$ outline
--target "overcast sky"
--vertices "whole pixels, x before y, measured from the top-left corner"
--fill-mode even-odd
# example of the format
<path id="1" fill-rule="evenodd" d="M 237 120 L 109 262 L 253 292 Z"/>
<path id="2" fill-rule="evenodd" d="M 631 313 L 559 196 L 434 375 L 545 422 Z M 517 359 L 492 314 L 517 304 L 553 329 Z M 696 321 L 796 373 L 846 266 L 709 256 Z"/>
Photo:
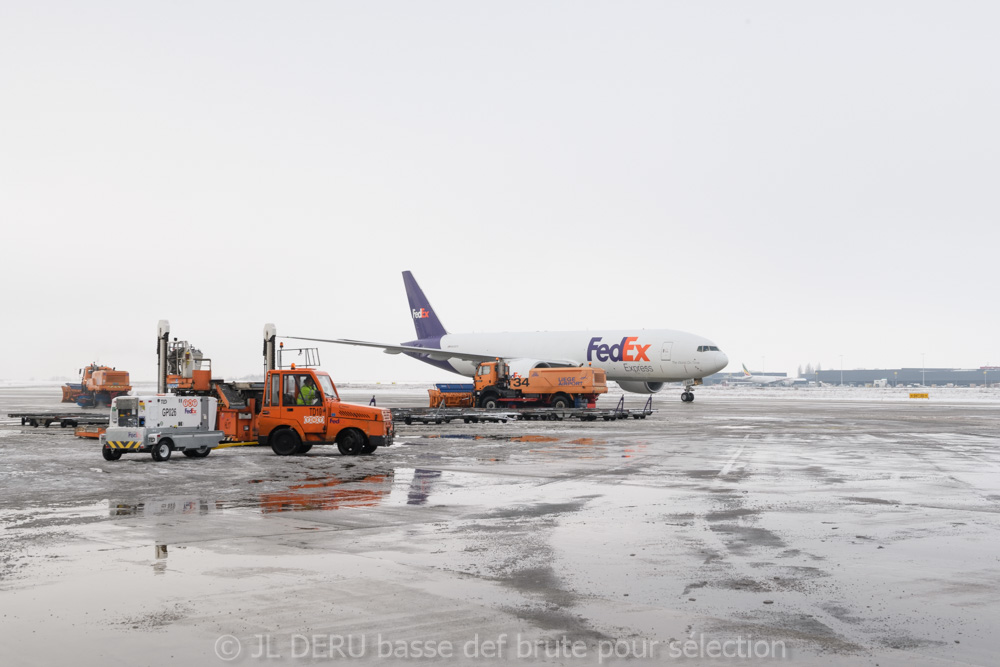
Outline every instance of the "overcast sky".
<path id="1" fill-rule="evenodd" d="M 0 212 L 3 230 L 0 272 L 6 301 L 0 336 L 0 380 L 70 376 L 91 360 L 127 369 L 138 379 L 155 377 L 155 326 L 160 318 L 212 358 L 216 377 L 236 377 L 261 370 L 261 327 L 273 321 L 282 334 L 401 342 L 415 337 L 399 272 L 412 269 L 450 332 L 671 327 L 708 336 L 728 354 L 733 368 L 793 372 L 806 363 L 845 368 L 920 366 L 1000 365 L 997 298 L 1000 197 L 1000 6 L 991 2 L 203 2 L 57 2 L 6 0 L 0 6 Z M 339 382 L 457 379 L 412 359 L 326 344 L 322 364 Z"/>

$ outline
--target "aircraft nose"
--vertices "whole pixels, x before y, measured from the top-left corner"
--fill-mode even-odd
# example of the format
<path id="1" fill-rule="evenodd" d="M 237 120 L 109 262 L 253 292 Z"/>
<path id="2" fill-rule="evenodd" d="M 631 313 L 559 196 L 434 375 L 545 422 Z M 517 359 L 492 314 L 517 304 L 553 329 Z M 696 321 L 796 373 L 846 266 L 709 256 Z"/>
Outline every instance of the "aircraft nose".
<path id="1" fill-rule="evenodd" d="M 729 360 L 726 354 L 720 351 L 717 354 L 717 368 L 715 372 L 719 372 L 728 366 Z"/>

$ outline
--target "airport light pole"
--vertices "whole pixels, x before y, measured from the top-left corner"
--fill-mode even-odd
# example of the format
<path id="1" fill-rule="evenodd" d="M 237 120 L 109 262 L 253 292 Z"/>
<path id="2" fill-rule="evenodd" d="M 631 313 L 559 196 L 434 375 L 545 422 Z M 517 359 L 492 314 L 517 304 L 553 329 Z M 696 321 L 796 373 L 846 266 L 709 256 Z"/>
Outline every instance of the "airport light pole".
<path id="1" fill-rule="evenodd" d="M 840 367 L 841 365 L 840 374 L 840 386 L 843 386 L 843 354 L 839 355 L 840 359 Z"/>
<path id="2" fill-rule="evenodd" d="M 926 378 L 925 374 L 926 370 L 925 365 L 925 353 L 921 353 L 922 359 L 922 386 L 926 387 Z"/>

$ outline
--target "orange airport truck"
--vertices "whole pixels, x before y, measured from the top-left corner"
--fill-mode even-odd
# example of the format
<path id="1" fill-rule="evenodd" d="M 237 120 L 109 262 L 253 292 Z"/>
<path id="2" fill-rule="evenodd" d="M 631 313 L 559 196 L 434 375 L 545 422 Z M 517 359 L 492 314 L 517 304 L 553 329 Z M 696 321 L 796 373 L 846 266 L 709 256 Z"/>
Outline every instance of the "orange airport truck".
<path id="1" fill-rule="evenodd" d="M 92 364 L 81 370 L 81 383 L 66 383 L 62 388 L 62 402 L 76 402 L 80 407 L 87 408 L 98 406 L 110 406 L 112 400 L 118 396 L 127 394 L 131 389 L 129 373 L 125 371 L 118 371 L 114 368 Z"/>
<path id="2" fill-rule="evenodd" d="M 179 395 L 217 397 L 216 429 L 222 433 L 222 444 L 258 442 L 263 445 L 270 445 L 275 454 L 282 456 L 303 454 L 316 445 L 335 444 L 343 455 L 371 454 L 379 447 L 391 445 L 395 436 L 391 410 L 370 406 L 349 404 L 341 401 L 336 386 L 328 373 L 308 367 L 319 362 L 314 349 L 306 351 L 306 367 L 281 367 L 281 350 L 275 348 L 276 330 L 272 324 L 265 325 L 264 351 L 266 374 L 264 382 L 228 382 L 204 377 L 204 361 L 186 342 L 169 344 L 169 322 L 160 320 L 158 332 L 158 391 L 163 394 L 169 388 Z M 180 363 L 193 359 L 193 364 Z"/>
<path id="3" fill-rule="evenodd" d="M 477 370 L 473 385 L 440 385 L 435 389 L 429 390 L 431 407 L 467 407 L 496 408 L 516 406 L 530 406 L 560 408 L 593 407 L 599 395 L 607 392 L 606 374 L 603 370 L 585 367 L 535 368 L 528 371 L 526 376 L 511 372 L 509 365 L 501 359 L 481 364 Z"/>

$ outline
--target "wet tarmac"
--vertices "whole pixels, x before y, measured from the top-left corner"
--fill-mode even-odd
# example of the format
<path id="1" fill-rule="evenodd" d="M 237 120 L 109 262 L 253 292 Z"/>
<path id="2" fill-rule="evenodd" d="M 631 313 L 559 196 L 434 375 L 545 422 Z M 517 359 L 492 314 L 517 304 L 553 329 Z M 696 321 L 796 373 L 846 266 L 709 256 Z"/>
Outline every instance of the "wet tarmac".
<path id="1" fill-rule="evenodd" d="M 654 416 L 642 421 L 399 426 L 397 444 L 366 457 L 341 457 L 334 447 L 317 447 L 303 457 L 280 458 L 256 446 L 217 450 L 208 457 L 156 463 L 145 454 L 104 462 L 96 442 L 74 438 L 71 429 L 0 425 L 0 665 L 412 663 L 639 664 L 744 662 L 831 665 L 988 665 L 997 662 L 1000 616 L 1000 395 L 937 402 L 873 401 L 862 392 L 781 400 L 789 395 L 765 390 L 749 396 L 702 389 L 694 404 L 657 396 Z M 2 388 L 0 412 L 59 408 L 51 388 Z M 420 393 L 382 388 L 344 390 L 345 398 L 367 403 L 374 392 L 380 405 L 419 405 Z"/>

